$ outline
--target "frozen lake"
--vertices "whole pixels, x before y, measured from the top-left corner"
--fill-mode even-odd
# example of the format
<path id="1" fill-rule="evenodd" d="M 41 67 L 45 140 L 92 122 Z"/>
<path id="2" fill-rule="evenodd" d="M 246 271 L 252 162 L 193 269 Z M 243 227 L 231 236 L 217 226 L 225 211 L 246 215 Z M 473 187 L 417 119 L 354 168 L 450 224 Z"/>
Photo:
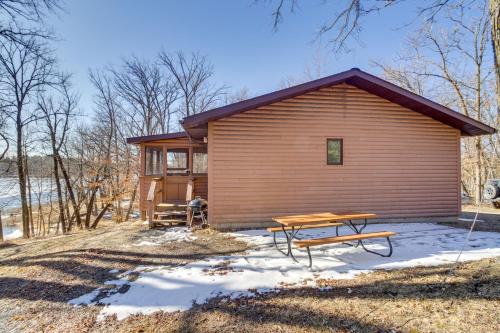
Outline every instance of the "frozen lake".
<path id="1" fill-rule="evenodd" d="M 6 240 L 18 238 L 22 237 L 22 231 L 19 225 L 12 226 L 8 225 L 10 226 L 3 225 L 3 234 L 4 240 Z"/>
<path id="2" fill-rule="evenodd" d="M 21 206 L 18 179 L 16 178 L 0 178 L 0 207 L 3 223 L 3 229 L 4 239 L 11 239 L 21 237 L 22 233 L 21 229 L 16 225 L 6 225 L 5 220 L 9 217 L 10 213 L 14 211 Z M 49 202 L 54 192 L 54 186 L 49 178 L 33 178 L 31 180 L 32 192 L 31 190 L 33 204 L 37 204 L 39 197 L 42 204 Z"/>
<path id="3" fill-rule="evenodd" d="M 19 187 L 17 178 L 0 178 L 0 208 L 3 214 L 21 206 L 20 199 Z M 47 203 L 53 195 L 55 186 L 52 182 L 50 178 L 33 178 L 31 180 L 32 192 L 31 190 L 33 204 L 38 203 L 38 199 L 39 197 L 42 203 Z"/>

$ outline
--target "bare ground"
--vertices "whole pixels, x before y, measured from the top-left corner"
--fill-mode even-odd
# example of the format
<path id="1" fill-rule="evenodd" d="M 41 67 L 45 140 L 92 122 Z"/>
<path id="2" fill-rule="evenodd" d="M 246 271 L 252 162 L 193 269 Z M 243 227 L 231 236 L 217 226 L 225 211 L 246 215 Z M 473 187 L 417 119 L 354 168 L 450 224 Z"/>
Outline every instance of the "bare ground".
<path id="1" fill-rule="evenodd" d="M 472 223 L 477 213 L 477 222 L 475 226 L 474 225 L 474 230 L 483 231 L 491 231 L 500 232 L 500 209 L 485 205 L 480 207 L 478 212 L 477 206 L 469 205 L 463 205 L 462 208 L 462 213 L 459 220 L 454 222 L 442 223 L 446 225 L 468 229 L 470 229 Z"/>
<path id="2" fill-rule="evenodd" d="M 199 231 L 195 242 L 181 242 L 145 247 L 130 246 L 143 236 L 161 232 L 146 230 L 140 223 L 124 223 L 120 225 L 104 225 L 98 230 L 32 241 L 12 241 L 0 247 L 0 331 L 19 332 L 410 332 L 498 332 L 500 327 L 500 263 L 498 258 L 462 264 L 450 275 L 450 266 L 415 268 L 393 271 L 380 271 L 360 276 L 351 280 L 322 280 L 323 291 L 299 286 L 278 292 L 233 300 L 218 298 L 185 312 L 138 315 L 119 321 L 112 317 L 97 322 L 98 306 L 76 307 L 68 305 L 67 301 L 103 285 L 104 281 L 115 279 L 117 273 L 111 274 L 110 270 L 116 269 L 122 272 L 140 265 L 179 265 L 211 255 L 227 254 L 245 250 L 246 245 L 217 232 Z"/>

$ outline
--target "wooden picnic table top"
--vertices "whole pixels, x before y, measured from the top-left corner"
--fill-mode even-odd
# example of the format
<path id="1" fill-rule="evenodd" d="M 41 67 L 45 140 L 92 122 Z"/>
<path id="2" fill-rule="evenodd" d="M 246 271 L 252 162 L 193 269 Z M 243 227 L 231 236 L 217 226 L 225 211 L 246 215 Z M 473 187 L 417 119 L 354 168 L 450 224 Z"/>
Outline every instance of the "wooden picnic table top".
<path id="1" fill-rule="evenodd" d="M 298 215 L 285 216 L 277 217 L 273 218 L 274 221 L 281 224 L 285 226 L 293 226 L 310 225 L 319 223 L 324 222 L 334 222 L 346 220 L 363 219 L 374 218 L 378 215 L 371 213 L 351 212 L 343 213 L 339 213 L 325 212 L 321 213 Z"/>

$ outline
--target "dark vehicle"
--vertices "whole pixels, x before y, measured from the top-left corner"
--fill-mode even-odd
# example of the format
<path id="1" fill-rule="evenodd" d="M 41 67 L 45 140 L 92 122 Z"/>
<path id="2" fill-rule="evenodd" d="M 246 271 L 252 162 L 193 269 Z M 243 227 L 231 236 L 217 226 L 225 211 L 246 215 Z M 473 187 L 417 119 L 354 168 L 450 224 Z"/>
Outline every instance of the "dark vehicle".
<path id="1" fill-rule="evenodd" d="M 495 208 L 499 208 L 500 210 L 500 179 L 491 179 L 486 182 L 484 190 L 484 197 L 487 201 L 491 201 L 493 204 Z"/>

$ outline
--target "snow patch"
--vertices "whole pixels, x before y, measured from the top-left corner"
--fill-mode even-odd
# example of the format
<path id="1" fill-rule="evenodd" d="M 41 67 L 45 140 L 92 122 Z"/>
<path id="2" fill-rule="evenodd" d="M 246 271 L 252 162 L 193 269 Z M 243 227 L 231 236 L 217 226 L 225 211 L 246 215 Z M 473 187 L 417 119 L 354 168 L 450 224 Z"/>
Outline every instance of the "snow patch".
<path id="1" fill-rule="evenodd" d="M 316 287 L 316 278 L 327 279 L 351 279 L 361 273 L 367 273 L 377 269 L 397 269 L 406 267 L 439 265 L 454 262 L 466 239 L 467 230 L 432 224 L 408 223 L 406 224 L 374 224 L 367 227 L 366 232 L 385 231 L 395 231 L 397 235 L 393 237 L 394 252 L 391 258 L 385 258 L 366 252 L 361 249 L 340 244 L 311 248 L 313 259 L 313 269 L 307 267 L 307 255 L 305 251 L 293 249 L 299 263 L 293 261 L 276 250 L 270 234 L 264 230 L 252 230 L 229 234 L 250 243 L 253 247 L 244 254 L 213 257 L 176 267 L 148 268 L 142 267 L 138 278 L 132 282 L 127 281 L 125 272 L 122 279 L 128 287 L 125 292 L 109 293 L 107 297 L 102 298 L 98 301 L 106 306 L 101 311 L 100 318 L 115 314 L 119 320 L 136 313 L 149 314 L 159 310 L 168 312 L 188 310 L 194 303 L 204 303 L 210 298 L 220 296 L 233 298 L 267 292 L 280 288 L 289 288 L 305 286 Z M 461 257 L 461 261 L 475 260 L 491 257 L 500 256 L 500 233 L 488 232 L 474 232 L 469 243 Z M 304 238 L 325 237 L 335 234 L 333 229 L 311 229 L 300 233 L 299 237 Z M 384 238 L 365 242 L 369 249 L 387 251 L 387 244 Z M 87 300 L 91 301 L 96 298 L 94 290 L 89 296 L 83 295 L 70 304 L 80 304 Z M 283 247 L 284 236 L 280 233 L 276 237 Z M 347 233 L 347 229 L 340 232 Z M 172 238 L 178 240 L 177 236 Z"/>
<path id="2" fill-rule="evenodd" d="M 191 231 L 185 227 L 173 227 L 168 229 L 157 234 L 145 237 L 139 242 L 132 245 L 137 246 L 156 246 L 160 245 L 164 243 L 172 242 L 187 241 L 193 241 L 197 239 L 197 237 L 193 235 Z"/>

